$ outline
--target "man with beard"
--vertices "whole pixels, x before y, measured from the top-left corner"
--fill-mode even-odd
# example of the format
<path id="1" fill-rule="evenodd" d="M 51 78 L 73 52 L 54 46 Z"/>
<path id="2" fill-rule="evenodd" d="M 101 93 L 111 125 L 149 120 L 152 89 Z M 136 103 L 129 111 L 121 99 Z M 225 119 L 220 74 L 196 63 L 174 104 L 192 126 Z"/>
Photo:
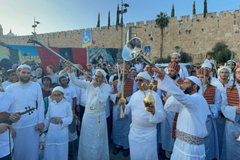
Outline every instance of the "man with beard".
<path id="1" fill-rule="evenodd" d="M 188 72 L 185 66 L 179 64 L 181 60 L 181 54 L 177 52 L 174 52 L 172 55 L 171 59 L 171 63 L 178 63 L 176 64 L 180 65 L 179 73 L 179 77 L 184 80 L 187 76 L 188 78 Z M 168 75 L 168 68 L 165 68 L 165 71 Z"/>
<path id="2" fill-rule="evenodd" d="M 12 69 L 10 69 L 8 70 L 7 71 L 6 75 L 8 80 L 2 83 L 3 89 L 6 90 L 6 87 L 16 82 L 15 80 L 17 79 L 16 76 L 17 78 L 16 71 Z"/>
<path id="3" fill-rule="evenodd" d="M 216 120 L 218 118 L 220 111 L 222 99 L 221 101 L 221 94 L 219 90 L 214 86 L 209 83 L 210 72 L 205 68 L 201 68 L 197 70 L 197 76 L 200 80 L 202 85 L 202 89 L 200 91 L 205 92 L 201 95 L 203 95 L 207 102 L 209 107 L 209 111 L 206 123 L 207 131 L 208 129 L 208 135 L 204 138 L 204 142 L 206 154 L 205 160 L 211 160 L 215 158 L 217 159 L 219 158 L 218 137 L 217 133 Z M 205 72 L 205 76 L 204 74 Z"/>
<path id="4" fill-rule="evenodd" d="M 118 69 L 118 66 L 115 66 L 114 70 L 115 72 L 115 74 L 110 76 L 109 80 L 109 84 L 112 85 L 113 81 L 117 80 L 118 78 L 118 74 L 120 73 L 118 73 L 120 69 L 119 70 L 120 66 Z"/>
<path id="5" fill-rule="evenodd" d="M 176 138 L 176 127 L 178 115 L 178 113 L 170 111 L 166 111 L 166 118 L 161 124 L 161 135 L 162 149 L 165 150 L 165 155 L 169 160 L 171 157 L 171 156 L 173 149 L 174 142 Z M 168 76 L 178 83 L 179 85 L 183 84 L 183 81 L 179 76 L 180 65 L 179 65 L 176 63 L 173 62 L 168 65 Z M 163 97 L 162 99 L 164 104 L 171 95 L 170 92 L 164 91 Z"/>
<path id="6" fill-rule="evenodd" d="M 129 66 L 125 64 L 125 71 L 123 71 L 123 65 L 121 65 L 121 72 L 120 81 L 116 79 L 113 83 L 111 91 L 112 91 L 111 97 L 110 97 L 114 104 L 113 109 L 113 115 L 112 136 L 113 142 L 116 146 L 113 152 L 114 155 L 118 154 L 122 147 L 123 147 L 123 154 L 126 158 L 129 154 L 129 145 L 128 136 L 130 128 L 131 118 L 130 116 L 126 116 L 125 118 L 119 118 L 121 106 L 119 105 L 118 100 L 121 98 L 122 86 L 124 82 L 124 96 L 128 102 L 135 91 L 137 91 L 137 86 L 134 80 L 129 78 L 128 77 L 129 70 Z M 125 78 L 123 83 L 122 81 L 122 75 L 125 74 Z"/>
<path id="7" fill-rule="evenodd" d="M 228 60 L 226 64 L 226 66 L 230 68 L 230 65 L 231 67 L 231 70 L 230 75 L 231 73 L 230 80 L 233 81 L 234 80 L 234 76 L 233 73 L 234 69 L 236 66 L 236 62 L 234 60 L 230 61 L 232 60 Z M 232 63 L 232 67 L 231 65 L 231 61 Z"/>
<path id="8" fill-rule="evenodd" d="M 105 109 L 106 101 L 110 93 L 110 89 L 111 89 L 109 85 L 104 83 L 103 82 L 107 74 L 103 69 L 97 69 L 95 76 L 92 82 L 85 81 L 77 79 L 74 74 L 72 70 L 72 63 L 69 61 L 65 61 L 68 68 L 68 74 L 70 79 L 72 83 L 82 88 L 86 89 L 86 100 L 85 111 L 82 122 L 81 129 L 79 145 L 78 160 L 88 160 L 105 159 L 109 159 L 109 151 L 108 144 L 107 129 Z"/>
<path id="9" fill-rule="evenodd" d="M 236 137 L 238 137 L 240 133 L 240 107 L 239 103 L 240 85 L 240 65 L 237 65 L 235 68 L 233 73 L 234 77 L 234 82 L 236 79 L 236 84 L 232 83 L 234 84 L 223 91 L 222 96 L 222 101 L 223 99 L 221 110 L 226 119 L 225 125 L 225 129 L 223 143 L 222 151 L 221 160 L 227 160 L 240 159 L 240 151 L 239 153 L 240 147 L 240 141 L 236 141 Z"/>
<path id="10" fill-rule="evenodd" d="M 210 78 L 208 80 L 210 84 L 216 86 L 213 84 L 217 84 L 215 83 L 219 80 L 213 76 L 213 71 L 212 73 L 213 69 L 212 67 L 213 67 L 211 63 L 203 63 L 201 67 L 203 68 L 207 68 L 205 69 L 209 71 L 209 75 L 211 75 L 207 78 Z"/>
<path id="11" fill-rule="evenodd" d="M 128 115 L 131 113 L 132 120 L 131 127 L 128 137 L 129 137 L 130 151 L 130 158 L 133 160 L 158 160 L 157 147 L 157 133 L 156 124 L 162 122 L 166 116 L 164 112 L 161 100 L 158 94 L 154 91 L 150 91 L 148 86 L 144 85 L 142 87 L 142 83 L 149 84 L 151 80 L 151 76 L 146 72 L 140 72 L 137 76 L 137 86 L 139 90 L 133 94 L 128 104 L 123 103 L 122 99 L 119 100 L 119 104 L 123 106 L 124 114 Z M 150 105 L 151 106 L 146 107 L 143 101 L 144 97 L 150 92 L 152 92 L 152 96 L 154 97 L 155 103 Z"/>
<path id="12" fill-rule="evenodd" d="M 218 74 L 220 78 L 219 81 L 217 81 L 212 85 L 216 86 L 221 93 L 221 96 L 225 90 L 230 86 L 232 86 L 233 83 L 234 82 L 229 80 L 229 76 L 231 72 L 231 69 L 229 67 L 225 66 L 218 70 Z M 225 126 L 225 122 L 226 120 L 221 111 L 220 112 L 220 113 L 217 119 L 216 118 L 217 131 L 218 135 L 219 151 L 219 156 L 221 157 L 222 146 L 223 142 L 223 135 Z"/>
<path id="13" fill-rule="evenodd" d="M 177 112 L 179 113 L 178 117 L 178 121 L 176 129 L 176 139 L 174 145 L 173 152 L 170 158 L 174 160 L 180 159 L 189 160 L 204 160 L 205 158 L 204 137 L 208 134 L 207 130 L 206 125 L 207 116 L 209 112 L 208 105 L 205 99 L 198 92 L 201 86 L 201 81 L 197 77 L 191 76 L 186 78 L 183 83 L 182 90 L 180 89 L 172 82 L 163 69 L 160 69 L 160 71 L 153 69 L 156 75 L 159 79 L 158 84 L 158 88 L 159 88 L 168 92 L 172 95 L 166 102 L 164 108 L 168 111 Z"/>
<path id="14" fill-rule="evenodd" d="M 30 76 L 31 70 L 30 66 L 26 65 L 20 65 L 17 69 L 17 74 L 19 78 L 19 82 L 11 85 L 6 88 L 6 92 L 11 94 L 15 97 L 16 111 L 21 112 L 25 111 L 25 107 L 36 108 L 31 115 L 26 114 L 21 116 L 23 117 L 16 123 L 11 126 L 16 131 L 16 137 L 14 140 L 14 160 L 25 160 L 29 159 L 34 160 L 38 159 L 39 143 L 39 133 L 44 127 L 43 120 L 44 122 L 44 104 L 41 90 L 40 85 L 34 82 L 30 82 Z"/>

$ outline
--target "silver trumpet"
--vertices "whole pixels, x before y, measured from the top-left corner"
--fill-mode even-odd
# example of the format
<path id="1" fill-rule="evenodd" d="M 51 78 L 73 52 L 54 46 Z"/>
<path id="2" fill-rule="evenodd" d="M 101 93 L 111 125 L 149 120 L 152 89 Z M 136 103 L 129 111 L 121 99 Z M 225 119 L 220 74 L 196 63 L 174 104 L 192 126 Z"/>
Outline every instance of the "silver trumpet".
<path id="1" fill-rule="evenodd" d="M 55 55 L 61 59 L 65 61 L 67 61 L 66 59 L 59 54 L 54 51 L 50 48 L 41 42 L 39 38 L 37 37 L 36 33 L 32 32 L 33 35 L 31 36 L 27 43 L 35 43 L 41 46 L 51 52 Z M 84 72 L 84 71 L 77 67 L 79 66 L 76 64 L 72 64 L 74 68 L 75 68 L 90 78 L 93 78 Z"/>
<path id="2" fill-rule="evenodd" d="M 151 67 L 159 71 L 161 70 L 154 64 L 156 63 L 154 63 L 145 56 L 142 51 L 142 40 L 140 38 L 136 37 L 128 41 L 128 43 L 124 46 L 122 54 L 123 59 L 126 61 L 130 61 L 137 58 L 138 59 L 140 59 L 145 63 Z M 170 78 L 174 84 L 177 84 L 175 85 L 179 86 L 179 84 L 171 78 Z"/>

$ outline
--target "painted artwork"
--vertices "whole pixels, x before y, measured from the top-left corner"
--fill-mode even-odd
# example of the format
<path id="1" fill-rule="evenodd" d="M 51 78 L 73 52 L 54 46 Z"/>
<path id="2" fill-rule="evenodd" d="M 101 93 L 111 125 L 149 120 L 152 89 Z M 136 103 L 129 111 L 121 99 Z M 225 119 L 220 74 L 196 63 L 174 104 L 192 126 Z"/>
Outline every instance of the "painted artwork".
<path id="1" fill-rule="evenodd" d="M 42 47 L 31 46 L 11 45 L 0 45 L 0 65 L 5 67 L 6 70 L 12 68 L 13 64 L 20 64 L 25 63 L 29 64 L 33 69 L 35 65 L 39 65 L 43 67 L 44 71 L 46 71 L 46 67 L 49 65 L 55 66 L 57 70 L 60 62 L 60 58 L 59 58 L 55 55 L 46 49 Z M 73 62 L 76 63 L 81 64 L 86 70 L 87 56 L 87 50 L 84 48 L 65 48 L 49 47 L 53 50 L 65 58 L 68 59 Z"/>

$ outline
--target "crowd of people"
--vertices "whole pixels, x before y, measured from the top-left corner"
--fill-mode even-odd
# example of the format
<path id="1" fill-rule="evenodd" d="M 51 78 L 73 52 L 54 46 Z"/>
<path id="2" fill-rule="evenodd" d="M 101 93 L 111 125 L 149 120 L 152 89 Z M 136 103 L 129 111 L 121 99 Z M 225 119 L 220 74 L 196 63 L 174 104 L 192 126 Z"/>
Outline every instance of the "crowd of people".
<path id="1" fill-rule="evenodd" d="M 195 67 L 189 72 L 187 68 L 180 64 L 181 54 L 175 51 L 171 57 L 171 61 L 165 69 L 156 64 L 159 69 L 155 69 L 137 60 L 124 66 L 119 59 L 114 63 L 103 61 L 97 65 L 88 62 L 84 67 L 78 64 L 73 64 L 69 61 L 60 61 L 58 71 L 51 65 L 47 65 L 45 75 L 42 67 L 38 65 L 31 67 L 27 64 L 15 65 L 10 69 L 0 68 L 0 160 L 8 160 L 12 158 L 16 160 L 35 160 L 39 159 L 50 160 L 76 160 L 109 160 L 109 141 L 113 142 L 115 146 L 113 154 L 117 155 L 122 149 L 124 158 L 129 156 L 133 160 L 157 160 L 160 149 L 164 150 L 166 159 L 179 160 L 211 160 L 215 159 L 230 160 L 240 159 L 240 122 L 240 95 L 240 65 L 233 60 L 229 60 L 224 64 L 218 65 L 211 59 L 211 55 L 207 54 L 205 62 L 200 67 Z M 143 100 L 150 91 L 156 102 L 146 107 Z M 39 143 L 41 135 L 46 135 L 43 154 L 39 155 Z M 21 114 L 26 111 L 26 107 L 36 109 L 30 114 Z M 155 85 L 151 92 L 148 86 L 151 81 Z M 82 72 L 76 69 L 74 65 L 78 67 Z M 1 122 L 6 117 L 8 121 Z"/>

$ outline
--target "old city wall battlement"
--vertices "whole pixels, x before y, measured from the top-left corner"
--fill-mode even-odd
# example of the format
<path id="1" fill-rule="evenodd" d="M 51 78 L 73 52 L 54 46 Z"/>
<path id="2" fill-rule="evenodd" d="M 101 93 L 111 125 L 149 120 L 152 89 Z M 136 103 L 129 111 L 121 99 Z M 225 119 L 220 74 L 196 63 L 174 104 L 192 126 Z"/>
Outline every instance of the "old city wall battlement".
<path id="1" fill-rule="evenodd" d="M 207 13 L 206 18 L 203 18 L 203 14 L 199 14 L 193 15 L 191 20 L 190 15 L 180 17 L 179 21 L 176 17 L 171 18 L 168 27 L 164 29 L 163 56 L 165 57 L 175 51 L 175 46 L 180 46 L 183 51 L 190 53 L 193 57 L 193 63 L 200 63 L 204 61 L 206 53 L 211 50 L 217 41 L 223 41 L 228 45 L 230 49 L 237 53 L 236 59 L 240 59 L 240 55 L 238 52 L 240 49 L 240 35 L 239 31 L 240 19 L 240 14 L 238 9 L 233 12 L 229 11 L 221 11 L 217 17 L 217 12 Z M 156 60 L 160 54 L 160 47 L 161 37 L 160 28 L 155 24 L 154 20 L 147 20 L 146 22 L 142 21 L 134 23 L 127 23 L 123 29 L 123 38 L 124 36 L 123 44 L 126 44 L 125 36 L 128 31 L 130 26 L 132 26 L 132 37 L 136 36 L 142 39 L 143 42 L 143 46 L 151 46 L 151 54 L 147 55 L 153 60 Z M 38 35 L 39 39 L 46 45 L 54 47 L 80 47 L 82 44 L 82 33 L 86 29 L 75 30 L 58 32 L 47 33 Z M 112 26 L 108 29 L 107 25 L 100 28 L 86 28 L 92 30 L 92 47 L 109 48 L 121 48 L 121 27 Z M 7 44 L 18 45 L 33 45 L 31 44 L 26 44 L 31 35 L 26 36 L 6 37 L 0 37 L 0 41 Z"/>

